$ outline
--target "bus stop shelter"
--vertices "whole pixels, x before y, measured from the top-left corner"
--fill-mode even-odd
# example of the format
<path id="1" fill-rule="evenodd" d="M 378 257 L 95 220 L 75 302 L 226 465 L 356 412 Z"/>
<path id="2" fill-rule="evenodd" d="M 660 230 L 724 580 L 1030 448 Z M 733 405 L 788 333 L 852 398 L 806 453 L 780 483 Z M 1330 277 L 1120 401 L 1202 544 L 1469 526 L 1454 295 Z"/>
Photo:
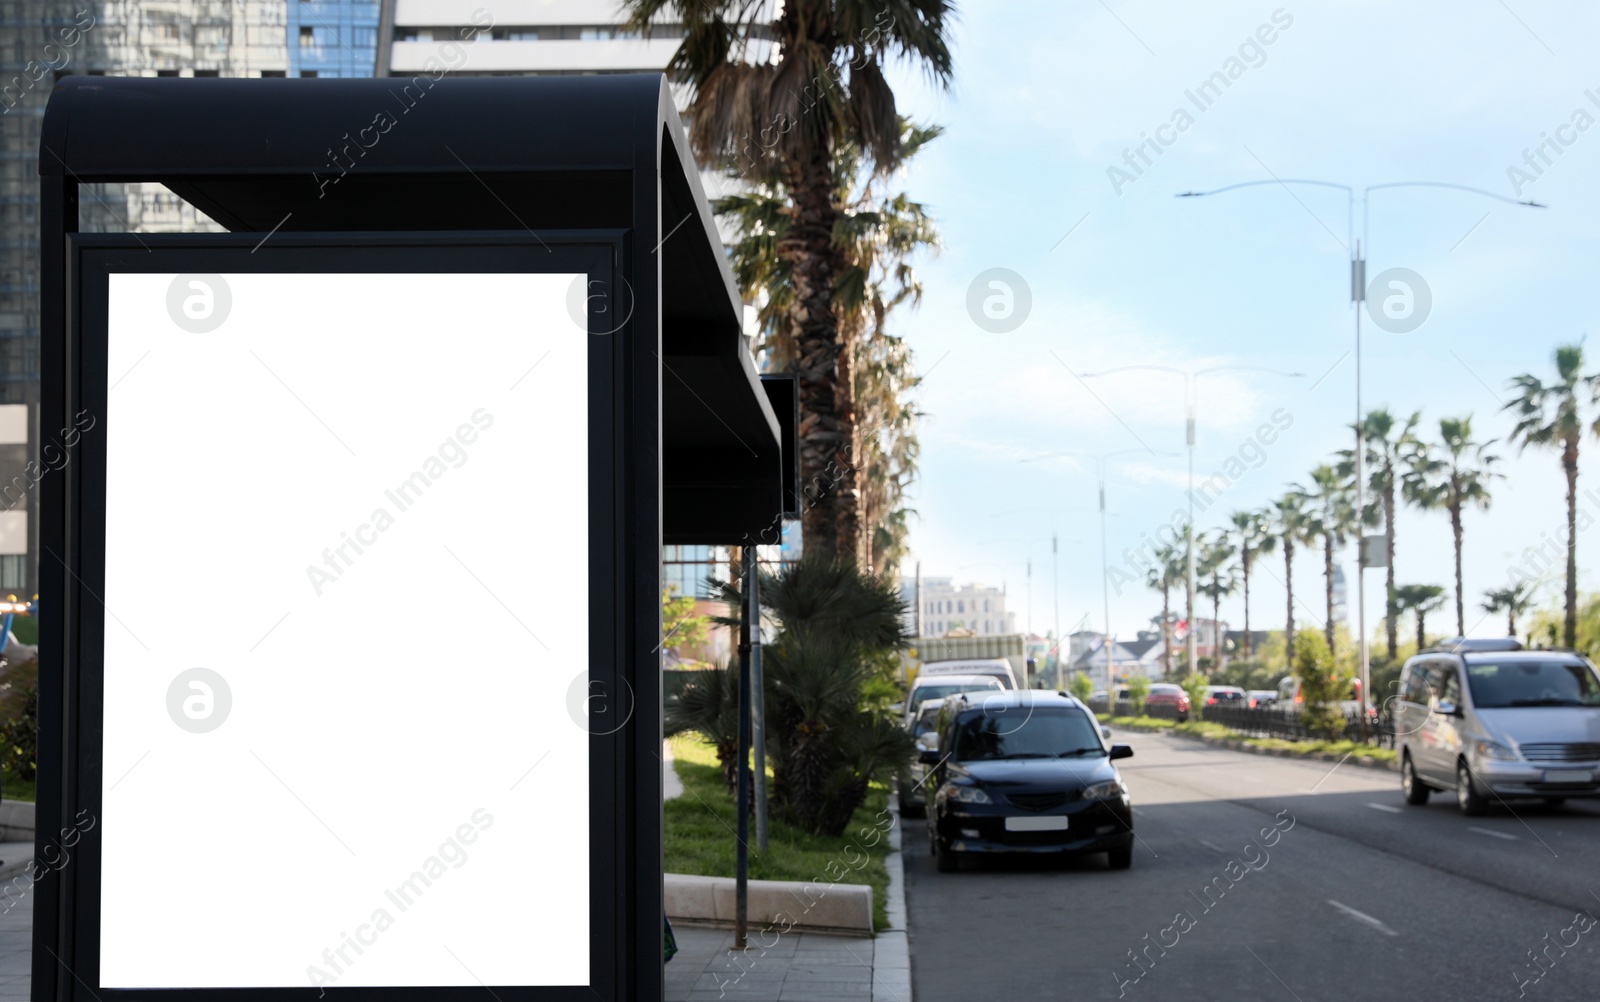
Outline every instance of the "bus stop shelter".
<path id="1" fill-rule="evenodd" d="M 41 427 L 69 429 L 70 463 L 42 484 L 40 743 L 33 985 L 35 999 L 444 999 L 487 987 L 500 999 L 652 999 L 661 996 L 660 560 L 662 543 L 766 543 L 795 502 L 793 382 L 760 379 L 742 336 L 740 302 L 668 88 L 660 75 L 456 79 L 425 75 L 412 80 L 64 79 L 51 96 L 41 135 Z M 226 228 L 225 234 L 79 233 L 79 207 L 129 182 L 158 182 Z M 411 640 L 428 632 L 453 638 L 444 664 L 416 658 Z"/>

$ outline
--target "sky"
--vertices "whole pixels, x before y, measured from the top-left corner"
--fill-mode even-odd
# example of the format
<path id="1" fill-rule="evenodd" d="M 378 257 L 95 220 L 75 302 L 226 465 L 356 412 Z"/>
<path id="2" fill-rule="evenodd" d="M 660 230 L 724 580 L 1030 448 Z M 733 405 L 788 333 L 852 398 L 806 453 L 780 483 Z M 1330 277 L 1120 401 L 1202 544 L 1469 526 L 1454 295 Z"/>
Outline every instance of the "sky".
<path id="1" fill-rule="evenodd" d="M 904 64 L 893 75 L 901 112 L 946 129 L 896 180 L 937 217 L 944 248 L 920 264 L 925 300 L 893 321 L 917 354 L 922 455 L 906 574 L 919 562 L 922 573 L 1007 586 L 1020 625 L 1039 631 L 1105 628 L 1126 637 L 1148 625 L 1161 603 L 1127 555 L 1186 507 L 1185 377 L 1160 371 L 1087 375 L 1123 366 L 1242 367 L 1195 377 L 1196 481 L 1225 470 L 1229 485 L 1195 517 L 1200 532 L 1225 525 L 1231 511 L 1264 506 L 1352 441 L 1356 405 L 1355 308 L 1350 301 L 1350 236 L 1366 239 L 1367 279 L 1399 267 L 1423 278 L 1432 306 L 1392 285 L 1388 313 L 1424 322 L 1404 333 L 1376 301 L 1362 317 L 1362 408 L 1421 413 L 1421 433 L 1437 440 L 1439 417 L 1472 415 L 1475 434 L 1503 458 L 1490 509 L 1466 513 L 1464 569 L 1469 634 L 1504 635 L 1504 617 L 1481 612 L 1482 592 L 1503 586 L 1564 528 L 1564 489 L 1557 454 L 1509 445 L 1508 379 L 1526 371 L 1549 379 L 1553 349 L 1596 329 L 1600 256 L 1600 74 L 1579 42 L 1600 28 L 1600 9 L 1589 3 L 1480 0 L 1273 2 L 1269 0 L 966 0 L 953 35 L 955 79 L 946 90 Z M 1406 508 L 1396 519 L 1397 582 L 1454 586 L 1448 516 Z M 1282 629 L 1286 603 L 1282 555 L 1265 558 L 1251 577 L 1251 627 Z M 1299 624 L 1322 625 L 1321 555 L 1299 551 L 1293 575 Z M 1600 523 L 1600 439 L 1584 440 L 1579 505 Z M 1600 589 L 1600 529 L 1578 534 L 1579 588 Z M 1445 182 L 1549 206 L 1535 209 L 1452 188 L 1404 187 L 1370 192 L 1364 228 L 1360 188 L 1397 181 Z M 1095 455 L 1115 452 L 1107 461 L 1105 545 L 1116 581 L 1103 589 Z M 1368 571 L 1365 615 L 1372 631 L 1382 619 L 1383 571 Z M 1356 187 L 1353 217 L 1344 190 L 1275 183 L 1303 177 Z M 1240 629 L 1244 604 L 1239 594 L 1222 601 L 1222 618 Z M 1430 633 L 1455 632 L 1450 603 L 1429 618 Z M 1202 198 L 1173 197 L 1255 180 L 1269 183 Z M 1338 552 L 1355 598 L 1355 548 Z M 1058 580 L 1052 581 L 1051 531 L 1060 535 Z M 1227 86 L 1197 91 L 1215 73 L 1233 71 Z M 1019 276 L 990 287 L 992 268 Z M 1589 371 L 1600 370 L 1600 344 L 1593 344 Z"/>

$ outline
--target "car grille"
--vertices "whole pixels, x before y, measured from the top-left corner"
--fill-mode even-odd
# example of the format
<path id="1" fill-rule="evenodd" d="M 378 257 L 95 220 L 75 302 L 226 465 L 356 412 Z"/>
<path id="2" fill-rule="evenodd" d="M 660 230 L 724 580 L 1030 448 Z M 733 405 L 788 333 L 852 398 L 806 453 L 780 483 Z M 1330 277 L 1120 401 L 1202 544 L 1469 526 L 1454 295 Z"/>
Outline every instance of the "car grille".
<path id="1" fill-rule="evenodd" d="M 1062 805 L 1067 802 L 1067 794 L 1055 792 L 1049 793 L 1007 794 L 1006 799 L 1015 806 L 1032 811 L 1045 811 Z"/>
<path id="2" fill-rule="evenodd" d="M 1520 751 L 1529 762 L 1584 762 L 1600 760 L 1600 744 L 1592 743 L 1536 743 L 1520 745 Z"/>

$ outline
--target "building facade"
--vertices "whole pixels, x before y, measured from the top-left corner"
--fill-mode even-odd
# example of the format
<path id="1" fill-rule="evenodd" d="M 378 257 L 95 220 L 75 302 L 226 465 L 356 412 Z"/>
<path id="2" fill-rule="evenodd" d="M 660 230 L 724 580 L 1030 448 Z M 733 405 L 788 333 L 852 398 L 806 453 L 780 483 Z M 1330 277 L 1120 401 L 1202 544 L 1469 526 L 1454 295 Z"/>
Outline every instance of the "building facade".
<path id="1" fill-rule="evenodd" d="M 922 577 L 921 582 L 921 626 L 923 635 L 938 637 L 954 631 L 968 630 L 977 635 L 1016 634 L 1016 613 L 1006 611 L 1006 589 L 973 584 L 956 585 L 951 577 Z M 916 582 L 908 580 L 902 583 L 901 593 L 908 610 L 908 629 L 915 630 L 916 618 L 911 614 L 916 608 Z"/>
<path id="2" fill-rule="evenodd" d="M 32 594 L 37 588 L 37 519 L 30 518 L 36 482 L 56 465 L 41 462 L 41 449 L 69 430 L 38 428 L 39 358 L 38 160 L 41 156 L 39 128 L 51 88 L 68 75 L 178 77 L 372 76 L 377 50 L 378 0 L 0 0 L 0 405 L 23 405 L 28 413 L 20 433 L 8 417 L 0 420 L 0 591 Z M 80 198 L 79 229 L 84 232 L 213 232 L 222 228 L 163 186 L 153 184 L 87 185 Z M 19 585 L 14 569 L 24 567 Z"/>

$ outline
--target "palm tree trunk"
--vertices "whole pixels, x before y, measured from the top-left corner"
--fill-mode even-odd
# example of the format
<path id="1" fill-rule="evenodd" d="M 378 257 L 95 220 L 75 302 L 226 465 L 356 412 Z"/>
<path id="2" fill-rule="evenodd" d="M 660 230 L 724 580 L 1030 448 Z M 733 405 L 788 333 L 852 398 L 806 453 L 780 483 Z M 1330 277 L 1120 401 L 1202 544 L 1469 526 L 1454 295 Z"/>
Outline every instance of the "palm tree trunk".
<path id="1" fill-rule="evenodd" d="M 1214 575 L 1213 582 L 1213 625 L 1212 629 L 1214 642 L 1213 651 L 1213 664 L 1212 668 L 1214 672 L 1220 670 L 1223 665 L 1223 656 L 1224 640 L 1220 620 L 1220 579 Z"/>
<path id="2" fill-rule="evenodd" d="M 1332 532 L 1324 534 L 1324 558 L 1326 617 L 1325 632 L 1330 652 L 1335 651 L 1334 590 L 1334 549 Z"/>
<path id="3" fill-rule="evenodd" d="M 1420 652 L 1426 648 L 1425 633 L 1425 613 L 1420 607 L 1415 610 L 1417 619 L 1417 651 Z"/>
<path id="4" fill-rule="evenodd" d="M 1578 475 L 1578 444 L 1576 438 L 1566 441 L 1562 459 L 1567 482 L 1567 554 L 1565 596 L 1564 645 L 1573 649 L 1576 645 L 1576 487 Z"/>
<path id="5" fill-rule="evenodd" d="M 1514 610 L 1508 610 L 1508 637 L 1516 638 L 1516 619 Z"/>
<path id="6" fill-rule="evenodd" d="M 1458 627 L 1457 636 L 1465 636 L 1462 558 L 1463 534 L 1461 503 L 1459 497 L 1453 495 L 1450 504 L 1450 512 L 1454 543 L 1455 597 L 1455 608 Z"/>
<path id="7" fill-rule="evenodd" d="M 1294 653 L 1295 629 L 1294 602 L 1292 578 L 1293 555 L 1294 549 L 1293 544 L 1286 534 L 1284 538 L 1285 576 L 1287 599 L 1285 636 L 1286 644 L 1286 659 L 1288 666 L 1292 669 Z"/>
<path id="8" fill-rule="evenodd" d="M 1397 659 L 1398 619 L 1398 606 L 1396 592 L 1394 555 L 1395 543 L 1394 521 L 1395 513 L 1395 502 L 1392 463 L 1386 473 L 1386 486 L 1383 496 L 1386 544 L 1386 635 L 1388 659 L 1392 662 Z M 1362 573 L 1358 559 L 1357 574 Z M 1360 526 L 1358 517 L 1358 541 L 1360 536 Z"/>
<path id="9" fill-rule="evenodd" d="M 797 358 L 794 363 L 800 398 L 800 475 L 808 502 L 802 515 L 803 546 L 813 554 L 856 557 L 858 529 L 854 461 L 854 429 L 849 359 L 843 356 L 839 324 L 833 303 L 837 261 L 831 235 L 839 213 L 834 198 L 830 149 L 818 142 L 808 156 L 787 166 L 796 215 L 779 242 L 778 255 L 791 264 L 793 288 L 790 318 L 796 333 Z M 848 542 L 840 553 L 840 540 Z"/>
<path id="10" fill-rule="evenodd" d="M 1242 554 L 1243 598 L 1244 606 L 1244 657 L 1247 661 L 1252 656 L 1252 639 L 1250 629 L 1250 551 L 1248 547 L 1242 547 Z"/>
<path id="11" fill-rule="evenodd" d="M 1170 678 L 1172 673 L 1172 636 L 1170 620 L 1170 586 L 1164 583 L 1162 590 L 1163 601 L 1162 610 L 1163 670 L 1165 677 Z"/>

